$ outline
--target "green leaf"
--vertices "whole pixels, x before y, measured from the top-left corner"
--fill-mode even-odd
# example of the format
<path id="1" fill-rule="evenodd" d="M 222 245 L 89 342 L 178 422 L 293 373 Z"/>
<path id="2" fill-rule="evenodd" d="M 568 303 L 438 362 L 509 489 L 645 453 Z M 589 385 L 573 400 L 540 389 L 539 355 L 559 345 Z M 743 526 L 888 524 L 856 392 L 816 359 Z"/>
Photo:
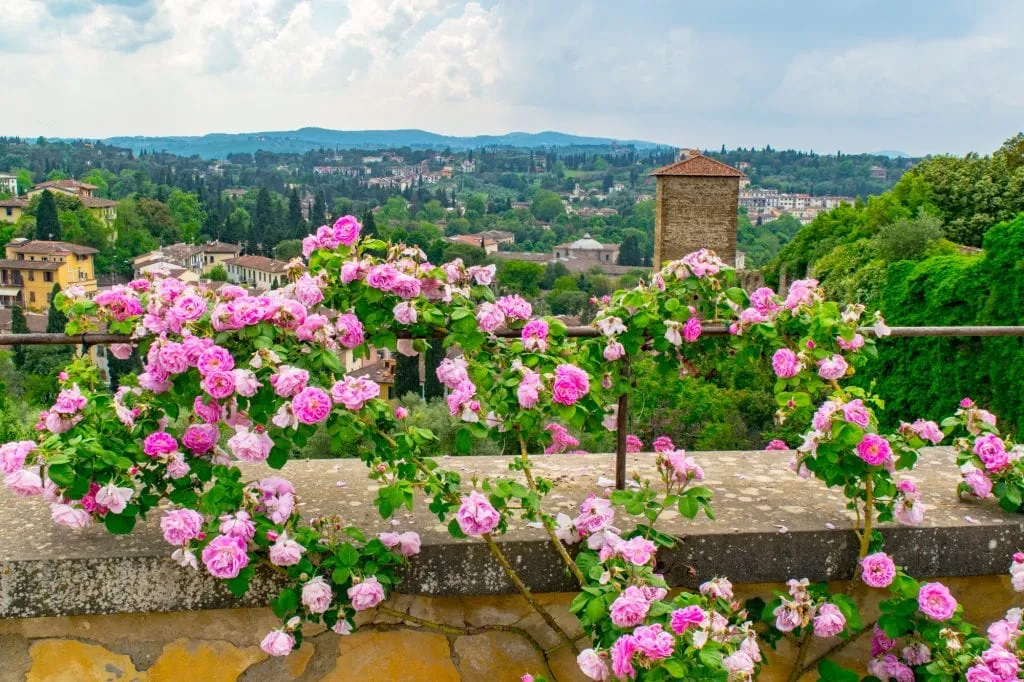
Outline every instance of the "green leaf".
<path id="1" fill-rule="evenodd" d="M 822 682 L 859 682 L 860 678 L 858 674 L 852 671 L 842 667 L 830 660 L 825 659 L 820 662 L 818 668 L 819 677 Z"/>
<path id="2" fill-rule="evenodd" d="M 461 428 L 456 433 L 456 449 L 459 454 L 469 454 L 472 449 L 473 441 L 472 436 L 469 430 L 465 428 Z"/>
<path id="3" fill-rule="evenodd" d="M 251 565 L 241 571 L 238 576 L 225 582 L 228 588 L 234 596 L 241 597 L 245 595 L 248 590 L 251 578 L 254 573 L 254 567 Z"/>
<path id="4" fill-rule="evenodd" d="M 707 648 L 702 648 L 699 653 L 699 660 L 706 666 L 716 670 L 722 668 L 722 656 L 721 651 Z"/>
<path id="5" fill-rule="evenodd" d="M 679 498 L 678 507 L 680 514 L 689 519 L 694 519 L 699 511 L 699 502 L 695 497 L 689 496 L 683 496 Z"/>
<path id="6" fill-rule="evenodd" d="M 130 533 L 133 529 L 136 523 L 136 516 L 108 513 L 104 518 L 104 524 L 109 533 L 122 535 Z"/>
<path id="7" fill-rule="evenodd" d="M 359 553 L 351 543 L 343 543 L 338 549 L 336 553 L 339 562 L 342 566 L 351 567 L 356 565 L 359 560 Z"/>
<path id="8" fill-rule="evenodd" d="M 686 671 L 680 662 L 673 659 L 665 659 L 661 666 L 675 679 L 683 679 L 686 675 Z"/>
<path id="9" fill-rule="evenodd" d="M 847 627 L 854 631 L 858 631 L 862 629 L 862 623 L 856 603 L 848 596 L 839 592 L 838 594 L 831 595 L 830 599 L 840 610 L 846 619 Z"/>
<path id="10" fill-rule="evenodd" d="M 448 525 L 448 530 L 451 535 L 456 538 L 464 538 L 468 537 L 462 530 L 458 523 L 457 519 L 452 519 Z"/>

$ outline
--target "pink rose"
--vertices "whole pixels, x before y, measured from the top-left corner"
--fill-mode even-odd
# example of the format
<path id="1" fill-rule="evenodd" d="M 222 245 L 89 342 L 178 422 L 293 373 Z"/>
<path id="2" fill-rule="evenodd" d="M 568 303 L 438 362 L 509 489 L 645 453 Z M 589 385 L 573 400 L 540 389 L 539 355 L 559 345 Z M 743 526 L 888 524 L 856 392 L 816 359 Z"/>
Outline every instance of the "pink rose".
<path id="1" fill-rule="evenodd" d="M 354 348 L 364 342 L 364 329 L 362 324 L 354 314 L 350 313 L 346 313 L 338 316 L 336 321 L 336 325 L 339 335 L 338 339 L 342 346 L 346 348 Z"/>
<path id="2" fill-rule="evenodd" d="M 861 561 L 862 573 L 861 577 L 864 583 L 873 588 L 886 588 L 892 583 L 896 574 L 896 568 L 892 559 L 883 552 L 878 552 L 865 556 Z"/>
<path id="3" fill-rule="evenodd" d="M 182 443 L 193 452 L 200 455 L 209 452 L 219 440 L 220 436 L 219 428 L 213 424 L 193 424 L 187 428 L 182 438 Z"/>
<path id="4" fill-rule="evenodd" d="M 108 347 L 112 355 L 119 360 L 126 360 L 130 358 L 134 349 L 131 344 L 118 343 L 120 344 L 112 344 Z"/>
<path id="5" fill-rule="evenodd" d="M 919 419 L 910 425 L 911 430 L 923 440 L 931 441 L 936 446 L 943 440 L 944 435 L 938 425 L 933 421 L 927 421 Z"/>
<path id="6" fill-rule="evenodd" d="M 1004 469 L 1009 463 L 1009 456 L 1006 451 L 1004 442 L 995 434 L 988 433 L 981 436 L 976 439 L 973 447 L 973 451 L 982 461 L 987 471 L 994 472 Z"/>
<path id="7" fill-rule="evenodd" d="M 372 380 L 362 377 L 345 377 L 344 379 L 335 383 L 331 389 L 331 395 L 334 402 L 343 405 L 350 410 L 357 410 L 362 408 L 366 402 L 375 398 L 380 394 L 380 386 Z M 406 408 L 396 408 L 396 418 L 398 409 Z"/>
<path id="8" fill-rule="evenodd" d="M 585 501 L 580 504 L 580 514 L 574 521 L 574 526 L 582 537 L 598 532 L 606 528 L 611 522 L 614 516 L 614 510 L 609 500 L 596 497 L 592 492 Z"/>
<path id="9" fill-rule="evenodd" d="M 492 264 L 485 266 L 471 266 L 467 271 L 469 276 L 473 278 L 478 285 L 485 286 L 489 286 L 493 281 L 496 271 L 496 266 Z"/>
<path id="10" fill-rule="evenodd" d="M 221 419 L 222 413 L 221 405 L 215 401 L 207 401 L 201 396 L 195 396 L 193 403 L 193 411 L 197 417 L 204 422 L 210 424 L 216 423 Z"/>
<path id="11" fill-rule="evenodd" d="M 643 566 L 649 564 L 653 559 L 656 548 L 654 543 L 642 537 L 638 536 L 619 544 L 616 551 L 627 561 L 637 566 Z"/>
<path id="12" fill-rule="evenodd" d="M 846 360 L 840 355 L 834 353 L 831 357 L 818 361 L 818 373 L 820 377 L 826 380 L 837 380 L 842 378 L 846 374 L 848 367 Z"/>
<path id="13" fill-rule="evenodd" d="M 497 304 L 507 318 L 523 320 L 528 320 L 532 314 L 532 307 L 530 303 L 518 295 L 511 295 L 499 298 Z"/>
<path id="14" fill-rule="evenodd" d="M 554 381 L 552 387 L 553 401 L 565 405 L 572 405 L 589 392 L 589 377 L 586 372 L 570 364 L 561 364 L 556 367 Z"/>
<path id="15" fill-rule="evenodd" d="M 6 475 L 4 481 L 7 488 L 17 495 L 23 497 L 37 496 L 43 493 L 43 483 L 37 467 L 19 469 Z"/>
<path id="16" fill-rule="evenodd" d="M 312 277 L 308 274 L 303 274 L 295 283 L 294 289 L 296 300 L 304 306 L 308 308 L 312 308 L 319 304 L 324 298 L 321 287 L 322 283 L 319 277 Z"/>
<path id="17" fill-rule="evenodd" d="M 973 494 L 982 499 L 986 498 L 992 495 L 993 483 L 991 479 L 981 470 L 973 466 L 965 465 L 966 471 L 963 472 L 964 482 L 970 487 Z"/>
<path id="18" fill-rule="evenodd" d="M 825 603 L 819 607 L 817 614 L 813 621 L 813 627 L 815 636 L 822 638 L 827 638 L 835 636 L 842 632 L 846 625 L 846 619 L 838 607 L 830 603 Z"/>
<path id="19" fill-rule="evenodd" d="M 784 441 L 777 439 L 773 439 L 766 445 L 765 450 L 768 451 L 785 451 L 790 449 L 788 445 Z"/>
<path id="20" fill-rule="evenodd" d="M 624 346 L 619 341 L 614 340 L 609 341 L 603 352 L 603 356 L 607 361 L 612 362 L 621 358 L 625 353 Z"/>
<path id="21" fill-rule="evenodd" d="M 675 450 L 674 444 L 670 437 L 663 435 L 654 440 L 652 446 L 656 453 L 667 453 Z"/>
<path id="22" fill-rule="evenodd" d="M 212 371 L 204 376 L 201 383 L 204 390 L 212 397 L 219 400 L 224 399 L 230 396 L 234 393 L 234 375 L 229 371 Z"/>
<path id="23" fill-rule="evenodd" d="M 229 352 L 225 348 L 215 345 L 207 348 L 199 355 L 196 365 L 202 375 L 206 375 L 217 371 L 228 372 L 234 368 L 234 359 Z"/>
<path id="24" fill-rule="evenodd" d="M 245 541 L 238 537 L 218 535 L 202 550 L 202 560 L 210 574 L 221 579 L 229 579 L 237 577 L 243 568 L 249 564 L 249 556 L 246 550 Z"/>
<path id="25" fill-rule="evenodd" d="M 350 215 L 339 217 L 333 226 L 333 236 L 339 243 L 347 246 L 351 246 L 358 240 L 361 229 L 361 225 L 355 217 Z"/>
<path id="26" fill-rule="evenodd" d="M 863 461 L 872 466 L 877 466 L 882 465 L 890 461 L 892 456 L 892 451 L 889 442 L 881 436 L 871 433 L 867 433 L 856 447 L 856 453 Z"/>
<path id="27" fill-rule="evenodd" d="M 251 431 L 245 427 L 238 427 L 235 433 L 227 442 L 228 448 L 237 459 L 252 462 L 261 462 L 267 459 L 274 444 L 272 440 L 262 427 L 257 426 Z"/>
<path id="28" fill-rule="evenodd" d="M 463 533 L 470 535 L 479 535 L 490 533 L 499 524 L 500 515 L 485 497 L 474 490 L 469 496 L 464 498 L 457 514 L 457 521 Z"/>
<path id="29" fill-rule="evenodd" d="M 787 348 L 780 348 L 773 354 L 772 362 L 773 369 L 777 377 L 784 379 L 792 378 L 800 372 L 801 368 L 801 364 L 796 354 L 791 350 Z"/>
<path id="30" fill-rule="evenodd" d="M 281 533 L 270 548 L 269 555 L 271 563 L 277 566 L 289 566 L 297 564 L 300 560 L 305 549 L 297 542 L 293 540 L 285 533 Z"/>
<path id="31" fill-rule="evenodd" d="M 292 405 L 293 412 L 298 421 L 305 424 L 314 424 L 325 420 L 331 412 L 332 406 L 331 397 L 322 389 L 315 387 L 306 387 L 297 395 L 293 398 Z"/>
<path id="32" fill-rule="evenodd" d="M 633 627 L 642 623 L 650 608 L 650 604 L 640 587 L 629 586 L 615 599 L 610 608 L 610 617 L 614 625 L 620 628 L 626 628 Z"/>
<path id="33" fill-rule="evenodd" d="M 582 651 L 577 657 L 577 664 L 585 676 L 596 682 L 606 682 L 609 677 L 609 672 L 607 664 L 602 656 L 597 653 L 594 649 L 589 648 Z"/>
<path id="34" fill-rule="evenodd" d="M 946 586 L 940 583 L 923 583 L 918 594 L 918 604 L 921 612 L 934 621 L 945 621 L 952 617 L 956 610 L 957 603 Z"/>
<path id="35" fill-rule="evenodd" d="M 275 394 L 281 397 L 293 397 L 303 390 L 307 385 L 309 378 L 309 374 L 306 370 L 287 365 L 283 365 L 279 368 L 278 372 L 270 377 L 270 382 L 274 390 Z"/>
<path id="36" fill-rule="evenodd" d="M 748 654 L 742 651 L 737 651 L 724 658 L 722 662 L 723 666 L 730 674 L 730 679 L 750 679 L 755 670 L 755 663 Z"/>
<path id="37" fill-rule="evenodd" d="M 239 395 L 245 397 L 252 397 L 262 385 L 258 380 L 254 372 L 247 369 L 237 368 L 231 371 L 235 385 L 235 392 Z"/>
<path id="38" fill-rule="evenodd" d="M 81 508 L 74 507 L 68 504 L 61 503 L 51 504 L 51 520 L 55 523 L 74 529 L 80 529 L 89 526 L 92 522 L 92 518 L 90 514 Z"/>
<path id="39" fill-rule="evenodd" d="M 263 651 L 270 655 L 279 657 L 289 655 L 293 649 L 295 644 L 294 638 L 291 634 L 280 629 L 269 632 L 261 642 L 260 647 Z"/>
<path id="40" fill-rule="evenodd" d="M 364 611 L 375 607 L 382 602 L 385 596 L 383 588 L 375 576 L 372 576 L 352 586 L 346 591 L 353 608 L 357 611 Z"/>
<path id="41" fill-rule="evenodd" d="M 613 673 L 618 677 L 626 679 L 630 679 L 634 677 L 636 673 L 631 661 L 637 650 L 636 642 L 632 635 L 625 634 L 614 642 L 611 649 L 612 665 Z"/>
<path id="42" fill-rule="evenodd" d="M 251 519 L 250 514 L 242 509 L 232 514 L 219 517 L 220 522 L 218 530 L 221 534 L 233 536 L 242 538 L 246 540 L 252 539 L 255 535 L 255 526 Z"/>
<path id="43" fill-rule="evenodd" d="M 681 635 L 688 629 L 692 627 L 696 628 L 701 626 L 707 615 L 701 607 L 695 605 L 691 605 L 676 610 L 671 613 L 670 620 L 670 626 L 676 634 Z"/>
<path id="44" fill-rule="evenodd" d="M 396 321 L 402 324 L 408 325 L 416 322 L 418 317 L 416 309 L 413 304 L 407 301 L 402 301 L 393 308 L 393 315 Z"/>
<path id="45" fill-rule="evenodd" d="M 321 614 L 327 611 L 330 606 L 333 599 L 333 591 L 330 585 L 320 576 L 316 576 L 304 584 L 301 593 L 301 602 L 307 609 L 311 613 Z"/>
<path id="46" fill-rule="evenodd" d="M 539 393 L 543 390 L 540 375 L 528 369 L 523 368 L 523 377 L 517 388 L 517 398 L 521 407 L 528 409 L 535 407 L 539 401 Z"/>
<path id="47" fill-rule="evenodd" d="M 864 405 L 862 399 L 856 399 L 845 404 L 842 408 L 844 420 L 854 424 L 866 429 L 870 421 L 870 414 L 868 410 Z"/>
<path id="48" fill-rule="evenodd" d="M 419 553 L 421 544 L 420 536 L 416 533 L 411 531 L 407 531 L 402 533 L 389 532 L 380 534 L 379 538 L 384 545 L 391 549 L 398 548 L 400 554 L 407 557 L 413 556 Z"/>
<path id="49" fill-rule="evenodd" d="M 643 443 L 635 434 L 627 434 L 626 443 L 627 452 L 632 453 L 640 453 L 643 447 Z M 614 430 L 613 426 L 610 430 Z"/>
<path id="50" fill-rule="evenodd" d="M 531 320 L 522 328 L 521 337 L 524 345 L 524 349 L 530 352 L 546 352 L 548 345 L 548 341 L 549 325 L 543 320 Z"/>
<path id="51" fill-rule="evenodd" d="M 672 655 L 675 647 L 675 639 L 671 633 L 664 631 L 661 624 L 655 624 L 648 626 L 642 626 L 635 629 L 633 635 L 637 649 L 650 660 L 659 660 L 667 658 Z"/>
<path id="52" fill-rule="evenodd" d="M 688 343 L 693 343 L 702 335 L 702 326 L 700 320 L 694 317 L 690 317 L 684 325 L 682 334 L 684 340 Z"/>
<path id="53" fill-rule="evenodd" d="M 501 309 L 496 305 L 488 302 L 483 302 L 478 308 L 476 319 L 481 330 L 489 333 L 493 332 L 505 324 L 505 316 Z"/>
<path id="54" fill-rule="evenodd" d="M 172 545 L 181 546 L 201 536 L 203 523 L 203 517 L 195 511 L 190 509 L 178 509 L 165 512 L 160 522 L 161 528 L 165 541 Z"/>
<path id="55" fill-rule="evenodd" d="M 12 473 L 23 466 L 29 453 L 35 450 L 37 447 L 36 443 L 29 441 L 19 441 L 7 443 L 0 447 L 0 473 L 7 474 Z"/>

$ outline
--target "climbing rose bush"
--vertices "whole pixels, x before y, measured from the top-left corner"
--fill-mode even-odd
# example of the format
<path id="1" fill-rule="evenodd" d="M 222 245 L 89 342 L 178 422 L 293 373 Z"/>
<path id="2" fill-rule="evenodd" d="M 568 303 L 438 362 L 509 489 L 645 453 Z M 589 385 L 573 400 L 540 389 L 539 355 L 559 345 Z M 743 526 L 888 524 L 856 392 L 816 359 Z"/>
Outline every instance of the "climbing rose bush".
<path id="1" fill-rule="evenodd" d="M 246 592 L 259 565 L 279 576 L 281 589 L 270 605 L 282 622 L 260 644 L 270 655 L 285 655 L 302 644 L 303 623 L 322 623 L 343 636 L 353 631 L 356 613 L 381 608 L 421 543 L 415 531 L 368 534 L 336 517 L 300 518 L 301 491 L 279 474 L 248 481 L 237 462 L 263 463 L 276 470 L 321 427 L 334 442 L 352 443 L 378 488 L 376 507 L 385 520 L 424 494 L 429 508 L 455 537 L 479 537 L 526 599 L 577 657 L 580 670 L 591 679 L 754 680 L 764 664 L 763 650 L 783 637 L 847 639 L 863 628 L 853 598 L 796 578 L 771 603 L 738 602 L 725 576 L 672 596 L 657 566 L 657 554 L 677 541 L 655 527 L 667 508 L 686 518 L 714 515 L 702 465 L 663 436 L 652 443 L 656 480 L 634 479 L 631 489 L 587 497 L 575 518 L 544 511 L 553 483 L 533 473 L 527 443 L 541 443 L 550 455 L 577 449 L 576 433 L 615 429 L 617 397 L 632 390 L 630 356 L 646 352 L 665 380 L 693 374 L 699 358 L 716 357 L 722 362 L 766 361 L 776 376 L 777 422 L 803 437 L 771 444 L 772 451 L 796 446 L 790 469 L 844 489 L 861 544 L 858 580 L 894 595 L 884 603 L 871 670 L 877 679 L 989 679 L 1009 679 L 1010 659 L 993 648 L 1014 649 L 1020 620 L 1009 615 L 986 645 L 960 618 L 960 608 L 943 585 L 913 582 L 882 549 L 877 521 L 919 523 L 925 510 L 915 483 L 899 475 L 912 469 L 919 449 L 946 436 L 931 422 L 914 422 L 889 435 L 878 431 L 877 397 L 841 384 L 875 353 L 864 325 L 885 336 L 882 318 L 864 319 L 864 308 L 828 302 L 814 280 L 797 280 L 784 298 L 764 287 L 749 295 L 736 285 L 736 273 L 705 249 L 668 264 L 635 288 L 595 301 L 597 338 L 571 339 L 558 319 L 533 319 L 530 304 L 519 296 L 496 297 L 490 288 L 495 266 L 431 265 L 419 249 L 361 237 L 359 221 L 348 215 L 303 240 L 303 256 L 289 264 L 285 286 L 258 296 L 230 283 L 214 291 L 158 275 L 136 280 L 89 300 L 74 287 L 57 298 L 73 335 L 102 328 L 131 335 L 145 361 L 143 371 L 110 394 L 86 358 L 78 359 L 60 376 L 60 393 L 38 420 L 36 439 L 0 446 L 0 471 L 13 494 L 43 497 L 57 523 L 76 528 L 102 523 L 111 533 L 129 533 L 140 518 L 156 513 L 172 559 L 188 569 L 207 571 L 239 595 Z M 390 408 L 371 379 L 345 377 L 339 353 L 364 357 L 370 346 L 422 353 L 430 342 L 462 350 L 437 368 L 449 411 L 464 424 L 455 443 L 468 451 L 474 437 L 512 438 L 521 444 L 507 477 L 468 481 L 424 455 L 437 441 L 431 430 L 405 424 L 405 411 Z M 544 528 L 581 590 L 571 606 L 590 645 L 581 650 L 521 583 L 494 537 L 519 521 Z M 993 421 L 967 405 L 957 417 L 976 439 L 960 455 L 980 460 L 987 476 L 1004 468 Z M 849 672 L 822 660 L 824 679 L 848 679 Z M 1013 583 L 1024 588 L 1024 562 L 1014 558 Z M 704 333 L 713 323 L 729 326 L 726 339 Z M 644 445 L 631 435 L 626 447 L 637 453 Z"/>

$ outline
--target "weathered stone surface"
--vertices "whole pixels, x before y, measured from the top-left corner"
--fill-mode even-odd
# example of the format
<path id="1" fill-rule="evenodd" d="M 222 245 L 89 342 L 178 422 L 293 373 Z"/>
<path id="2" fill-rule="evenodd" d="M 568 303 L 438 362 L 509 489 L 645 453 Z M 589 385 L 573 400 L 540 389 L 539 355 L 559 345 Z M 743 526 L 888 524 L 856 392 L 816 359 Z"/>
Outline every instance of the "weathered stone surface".
<path id="1" fill-rule="evenodd" d="M 462 682 L 518 682 L 524 673 L 541 674 L 548 675 L 543 657 L 527 639 L 513 633 L 495 631 L 477 635 L 460 637 L 455 642 L 455 652 L 458 658 L 459 670 Z"/>
<path id="2" fill-rule="evenodd" d="M 787 453 L 696 452 L 709 477 L 704 483 L 715 491 L 716 520 L 689 521 L 670 511 L 662 528 L 683 538 L 678 547 L 659 556 L 661 569 L 672 584 L 692 586 L 715 575 L 727 575 L 735 582 L 771 582 L 802 574 L 813 580 L 849 578 L 856 554 L 856 543 L 841 491 L 826 489 L 820 482 L 800 480 L 786 471 Z M 0 500 L 5 512 L 0 523 L 0 618 L 97 613 L 152 612 L 264 604 L 276 591 L 275 578 L 262 571 L 246 598 L 236 601 L 220 583 L 202 571 L 183 570 L 170 561 L 154 515 L 131 536 L 113 536 L 98 528 L 75 531 L 52 525 L 45 503 L 3 494 Z M 286 471 L 301 493 L 303 514 L 341 513 L 346 520 L 371 531 L 415 529 L 423 536 L 423 550 L 406 573 L 402 591 L 412 594 L 457 596 L 512 593 L 513 589 L 483 543 L 454 540 L 422 504 L 413 512 L 399 511 L 397 528 L 379 518 L 372 503 L 377 486 L 366 483 L 364 464 L 354 460 L 315 460 L 290 462 Z M 1024 522 L 1019 516 L 1006 514 L 989 501 L 962 503 L 954 496 L 958 474 L 949 449 L 927 449 L 911 478 L 921 486 L 929 512 L 922 527 L 882 526 L 888 549 L 917 577 L 991 575 L 1005 572 L 1006 557 L 1024 542 Z M 588 493 L 603 489 L 614 464 L 610 454 L 536 458 L 535 471 L 556 484 L 547 504 L 550 512 L 571 512 Z M 536 592 L 561 592 L 573 587 L 543 532 L 519 522 L 501 539 L 511 562 Z M 451 458 L 442 463 L 464 475 L 508 475 L 506 458 Z M 649 454 L 630 455 L 629 470 L 653 476 L 653 457 Z M 247 478 L 259 478 L 268 470 L 245 466 Z M 341 479 L 349 484 L 339 489 L 334 483 Z"/>
<path id="3" fill-rule="evenodd" d="M 452 660 L 448 640 L 442 635 L 403 630 L 387 632 L 358 632 L 349 636 L 339 638 L 339 654 L 335 670 L 322 678 L 321 682 L 348 682 L 352 680 L 390 680 L 408 682 L 458 682 L 461 678 Z"/>
<path id="4" fill-rule="evenodd" d="M 30 647 L 31 666 L 26 675 L 26 682 L 145 682 L 146 676 L 138 672 L 128 656 L 110 652 L 101 646 L 68 639 L 47 639 L 35 643 Z"/>
<path id="5" fill-rule="evenodd" d="M 225 642 L 187 640 L 183 638 L 166 645 L 158 661 L 148 670 L 148 682 L 233 682 L 251 665 L 268 657 L 265 653 L 257 647 L 239 648 Z"/>

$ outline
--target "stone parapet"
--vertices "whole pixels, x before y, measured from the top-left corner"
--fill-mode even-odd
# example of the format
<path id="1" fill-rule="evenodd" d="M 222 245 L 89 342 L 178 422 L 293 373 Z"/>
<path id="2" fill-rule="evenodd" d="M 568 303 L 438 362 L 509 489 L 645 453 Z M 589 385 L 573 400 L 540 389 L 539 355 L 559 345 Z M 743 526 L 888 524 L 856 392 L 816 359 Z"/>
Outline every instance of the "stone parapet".
<path id="1" fill-rule="evenodd" d="M 726 575 L 735 583 L 779 583 L 793 576 L 828 581 L 851 577 L 857 546 L 841 492 L 827 490 L 819 481 L 798 479 L 787 470 L 787 452 L 704 452 L 695 454 L 709 476 L 704 483 L 716 493 L 713 502 L 717 520 L 686 520 L 673 510 L 666 512 L 659 527 L 682 538 L 676 549 L 659 554 L 660 567 L 672 585 L 692 586 L 717 575 Z M 248 596 L 238 601 L 204 571 L 181 569 L 168 559 L 171 548 L 163 541 L 154 515 L 128 536 L 113 536 L 97 526 L 77 532 L 51 524 L 47 506 L 37 499 L 21 499 L 3 493 L 0 527 L 0 618 L 178 611 L 261 605 L 276 591 L 272 575 L 259 573 Z M 412 595 L 459 597 L 510 594 L 514 591 L 481 542 L 451 539 L 444 525 L 419 502 L 414 512 L 398 511 L 394 524 L 380 519 L 373 503 L 377 487 L 359 460 L 315 460 L 290 462 L 283 473 L 296 484 L 304 517 L 333 514 L 372 532 L 415 529 L 423 538 L 422 551 L 404 577 L 401 592 Z M 1005 573 L 1011 553 L 1024 545 L 1024 519 L 1003 512 L 992 502 L 962 502 L 956 498 L 957 469 L 948 448 L 926 449 L 912 477 L 922 490 L 928 513 L 920 527 L 882 526 L 888 551 L 915 577 L 999 575 Z M 547 509 L 571 514 L 588 493 L 606 489 L 615 462 L 612 455 L 563 455 L 536 458 L 535 472 L 555 482 Z M 564 592 L 573 587 L 542 531 L 517 521 L 501 541 L 529 587 L 538 592 Z M 464 475 L 507 476 L 506 458 L 446 458 L 441 464 Z M 653 454 L 630 455 L 629 470 L 653 476 Z M 250 479 L 269 474 L 265 467 L 249 466 L 244 473 Z M 618 526 L 628 528 L 631 522 L 619 513 Z"/>

